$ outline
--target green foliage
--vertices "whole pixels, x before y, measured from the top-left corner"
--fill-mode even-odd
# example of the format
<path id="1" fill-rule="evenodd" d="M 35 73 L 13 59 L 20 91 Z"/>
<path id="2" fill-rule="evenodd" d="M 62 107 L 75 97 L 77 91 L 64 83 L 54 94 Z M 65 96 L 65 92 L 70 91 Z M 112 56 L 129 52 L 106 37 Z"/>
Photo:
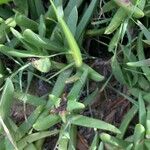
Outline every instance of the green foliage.
<path id="1" fill-rule="evenodd" d="M 148 50 L 150 46 L 150 33 L 149 29 L 150 19 L 150 4 L 149 0 L 113 0 L 107 1 L 93 0 L 89 1 L 81 0 L 51 0 L 47 2 L 43 0 L 0 0 L 0 149 L 5 150 L 38 150 L 43 149 L 45 138 L 52 136 L 57 136 L 58 138 L 56 145 L 60 150 L 77 149 L 77 143 L 78 127 L 94 129 L 95 135 L 88 149 L 95 150 L 102 150 L 106 149 L 115 150 L 146 150 L 150 148 L 150 72 L 150 62 Z M 87 116 L 83 113 L 94 101 L 98 95 L 107 88 L 109 88 L 118 95 L 129 101 L 131 107 L 127 111 L 118 127 L 101 119 L 92 116 Z M 108 75 L 103 76 L 93 69 L 87 62 L 93 59 L 86 49 L 87 37 L 91 41 L 98 42 L 100 45 L 97 50 L 96 46 L 88 47 L 98 55 L 94 59 L 100 57 L 99 53 L 105 56 L 105 52 L 112 56 L 108 61 L 110 68 L 111 76 L 103 83 L 98 83 L 105 79 Z M 20 101 L 23 105 L 22 113 L 24 114 L 25 120 L 18 124 L 11 115 L 12 106 L 14 101 Z M 33 82 L 40 81 L 45 82 L 51 87 L 48 92 L 40 97 L 40 93 L 35 94 L 32 90 L 34 90 Z M 26 109 L 26 104 L 33 106 L 34 110 L 27 117 L 25 113 Z M 88 91 L 88 84 L 92 83 L 96 82 L 97 89 L 93 91 Z M 123 92 L 110 85 L 110 82 L 113 77 L 118 87 L 122 87 Z M 135 117 L 137 118 L 133 125 L 132 121 Z M 133 132 L 128 132 L 130 128 Z M 87 90 L 87 94 L 83 93 Z"/>

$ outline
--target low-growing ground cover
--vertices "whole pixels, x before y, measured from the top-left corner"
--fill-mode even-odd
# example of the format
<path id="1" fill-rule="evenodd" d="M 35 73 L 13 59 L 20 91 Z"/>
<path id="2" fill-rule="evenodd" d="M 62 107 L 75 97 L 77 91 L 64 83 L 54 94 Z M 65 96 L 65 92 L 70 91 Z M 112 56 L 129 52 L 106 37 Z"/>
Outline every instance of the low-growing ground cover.
<path id="1" fill-rule="evenodd" d="M 0 0 L 0 104 L 0 150 L 37 150 L 50 149 L 68 150 L 77 149 L 82 150 L 86 149 L 97 150 L 150 150 L 150 67 L 150 55 L 149 51 L 150 43 L 150 33 L 149 29 L 150 15 L 150 0 L 62 0 Z"/>

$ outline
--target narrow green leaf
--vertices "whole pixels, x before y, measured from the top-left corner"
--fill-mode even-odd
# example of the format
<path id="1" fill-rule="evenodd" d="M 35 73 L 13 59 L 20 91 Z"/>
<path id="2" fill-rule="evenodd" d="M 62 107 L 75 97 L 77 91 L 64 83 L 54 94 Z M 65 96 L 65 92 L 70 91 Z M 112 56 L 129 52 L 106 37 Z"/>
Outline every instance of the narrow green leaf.
<path id="1" fill-rule="evenodd" d="M 0 0 L 0 5 L 3 4 L 5 4 L 12 1 L 13 0 Z"/>
<path id="2" fill-rule="evenodd" d="M 122 27 L 116 31 L 109 44 L 108 49 L 109 52 L 114 52 L 115 49 L 118 45 L 119 41 L 121 37 L 120 38 L 121 33 L 121 29 Z"/>
<path id="3" fill-rule="evenodd" d="M 122 24 L 120 23 L 124 22 L 127 17 L 127 15 L 123 9 L 121 8 L 119 8 L 113 17 L 111 21 L 105 31 L 105 34 L 109 34 L 113 33 L 117 28 L 118 30 L 118 27 Z"/>
<path id="4" fill-rule="evenodd" d="M 121 134 L 117 134 L 117 136 L 116 137 L 120 139 L 124 139 L 123 138 L 125 134 L 129 124 L 136 114 L 138 110 L 138 107 L 134 105 L 133 107 L 132 105 L 132 107 L 125 115 L 123 119 L 119 128 L 119 129 L 121 132 Z"/>
<path id="5" fill-rule="evenodd" d="M 112 87 L 110 87 L 110 88 L 120 95 L 124 97 L 126 99 L 132 103 L 136 106 L 138 107 L 138 102 L 129 96 L 123 93 L 116 89 Z"/>
<path id="6" fill-rule="evenodd" d="M 59 23 L 66 38 L 70 51 L 71 54 L 74 60 L 77 67 L 81 67 L 82 63 L 82 58 L 81 53 L 76 41 L 75 40 L 65 21 L 63 20 L 62 16 L 60 16 L 57 10 L 57 9 L 54 4 L 52 0 L 50 0 L 51 3 L 57 17 Z"/>
<path id="7" fill-rule="evenodd" d="M 71 118 L 70 119 L 70 123 L 75 125 L 87 127 L 92 128 L 96 128 L 98 129 L 110 131 L 116 133 L 120 133 L 120 130 L 118 129 L 114 126 L 110 124 L 100 120 L 84 116 L 80 115 L 76 115 Z"/>
<path id="8" fill-rule="evenodd" d="M 74 149 L 75 150 L 77 146 L 77 132 L 78 134 L 77 126 L 73 125 L 71 125 L 69 132 L 69 138 L 70 136 L 68 149 Z"/>
<path id="9" fill-rule="evenodd" d="M 147 39 L 148 40 L 150 40 L 150 31 L 139 21 L 137 21 L 138 26 L 142 29 L 141 30 Z"/>
<path id="10" fill-rule="evenodd" d="M 24 14 L 26 17 L 28 14 L 28 4 L 27 0 L 13 0 L 16 7 L 15 6 L 15 10 L 16 10 L 20 13 Z"/>
<path id="11" fill-rule="evenodd" d="M 72 34 L 75 35 L 76 31 L 76 28 L 78 20 L 78 12 L 76 6 L 75 6 L 70 13 L 67 20 L 67 24 Z"/>
<path id="12" fill-rule="evenodd" d="M 145 90 L 143 91 L 148 91 L 150 89 L 150 85 L 147 79 L 142 75 L 140 77 L 139 75 L 138 83 L 141 89 Z"/>
<path id="13" fill-rule="evenodd" d="M 81 110 L 85 108 L 84 104 L 80 103 L 81 102 L 77 102 L 73 100 L 69 100 L 67 103 L 67 111 L 72 112 L 72 111 Z"/>
<path id="14" fill-rule="evenodd" d="M 15 98 L 19 100 L 25 102 L 23 103 L 28 103 L 34 106 L 46 105 L 44 104 L 46 104 L 46 100 L 40 97 L 40 98 L 36 96 L 29 94 L 28 94 L 21 92 L 17 91 L 19 92 L 14 92 L 14 98 Z"/>
<path id="15" fill-rule="evenodd" d="M 62 126 L 61 131 L 61 132 L 59 136 L 58 145 L 58 149 L 63 150 L 67 150 L 68 148 L 69 138 L 69 134 L 66 130 L 65 132 Z"/>
<path id="16" fill-rule="evenodd" d="M 150 108 L 148 106 L 147 111 L 146 124 L 146 138 L 149 139 L 150 139 Z"/>
<path id="17" fill-rule="evenodd" d="M 150 40 L 143 40 L 146 44 L 150 45 Z"/>
<path id="18" fill-rule="evenodd" d="M 1 150 L 5 150 L 5 139 L 4 138 L 0 140 L 0 144 Z"/>
<path id="19" fill-rule="evenodd" d="M 2 117 L 0 115 L 0 124 L 3 128 L 5 132 L 6 136 L 6 139 L 7 137 L 10 143 L 11 143 L 15 150 L 19 150 L 18 149 L 16 145 L 16 142 L 13 138 L 8 128 L 4 122 Z"/>
<path id="20" fill-rule="evenodd" d="M 48 115 L 47 117 L 40 119 L 38 119 L 38 120 L 33 126 L 34 129 L 38 131 L 40 131 L 48 129 L 56 124 L 61 121 L 61 120 L 60 116 L 55 114 L 50 114 L 52 115 Z"/>
<path id="21" fill-rule="evenodd" d="M 25 137 L 26 138 L 21 139 L 17 144 L 18 148 L 20 149 L 24 149 L 27 145 L 40 139 L 54 135 L 56 135 L 58 132 L 58 130 L 55 130 L 51 131 L 46 131 L 34 133 Z"/>
<path id="22" fill-rule="evenodd" d="M 86 10 L 79 23 L 77 27 L 76 36 L 75 36 L 77 40 L 77 42 L 80 38 L 85 29 L 88 24 L 95 9 L 95 8 L 97 5 L 98 0 L 92 0 L 90 4 L 89 5 L 89 6 Z"/>
<path id="23" fill-rule="evenodd" d="M 56 96 L 57 97 L 61 96 L 62 93 L 66 84 L 65 83 L 67 79 L 71 74 L 72 70 L 67 70 L 65 71 L 64 71 L 58 76 L 57 81 L 56 81 L 51 94 Z"/>
<path id="24" fill-rule="evenodd" d="M 125 10 L 125 14 L 126 13 L 129 15 L 133 15 L 133 17 L 138 18 L 144 17 L 144 12 L 140 9 L 132 4 L 132 2 L 128 1 L 113 0 L 116 4 L 124 10 Z"/>
<path id="25" fill-rule="evenodd" d="M 39 32 L 39 36 L 44 37 L 45 37 L 46 33 L 46 28 L 45 19 L 43 15 L 40 15 L 40 19 L 38 28 Z"/>
<path id="26" fill-rule="evenodd" d="M 111 1 L 106 2 L 102 8 L 103 12 L 105 13 L 110 11 L 116 8 L 117 8 L 117 6 L 113 0 L 109 0 Z"/>
<path id="27" fill-rule="evenodd" d="M 6 80 L 4 88 L 1 96 L 0 105 L 0 115 L 2 118 L 3 119 L 7 118 L 10 114 L 11 110 L 11 108 L 13 101 L 14 87 L 12 82 L 10 78 L 6 78 L 8 79 Z"/>
<path id="28" fill-rule="evenodd" d="M 96 29 L 91 29 L 87 30 L 85 34 L 86 34 L 87 37 L 100 36 L 103 34 L 104 34 L 104 33 L 106 29 L 105 26 L 104 28 Z"/>
<path id="29" fill-rule="evenodd" d="M 35 0 L 27 0 L 28 2 L 29 10 L 31 17 L 31 19 L 35 20 L 38 19 L 38 14 L 36 9 Z"/>
<path id="30" fill-rule="evenodd" d="M 146 111 L 145 104 L 143 98 L 142 93 L 139 93 L 139 100 L 138 98 L 139 106 L 139 123 L 143 125 L 144 126 L 145 126 L 146 120 Z"/>
<path id="31" fill-rule="evenodd" d="M 128 150 L 132 150 L 133 146 L 133 144 L 131 144 L 125 149 Z"/>
<path id="32" fill-rule="evenodd" d="M 88 74 L 88 70 L 85 70 L 81 76 L 81 78 L 77 81 L 74 83 L 74 85 L 69 93 L 67 97 L 69 100 L 77 100 L 79 97 L 83 87 L 85 85 L 87 78 Z"/>
<path id="33" fill-rule="evenodd" d="M 140 33 L 137 40 L 137 56 L 138 54 L 139 61 L 144 60 L 145 60 L 145 56 L 144 51 L 143 42 L 142 41 L 143 35 L 144 34 Z M 142 70 L 148 80 L 150 81 L 150 70 L 148 66 L 144 66 L 140 68 L 142 69 Z"/>
<path id="34" fill-rule="evenodd" d="M 99 92 L 99 90 L 97 89 L 94 91 L 93 92 L 83 99 L 83 103 L 86 107 L 87 106 L 89 105 L 89 106 L 93 103 L 97 96 Z"/>
<path id="35" fill-rule="evenodd" d="M 78 8 L 82 3 L 84 0 L 79 0 L 77 1 L 73 0 L 69 0 L 67 6 L 65 8 L 64 13 L 67 18 L 70 14 L 73 8 L 76 7 Z"/>
<path id="36" fill-rule="evenodd" d="M 99 150 L 104 150 L 104 143 L 102 142 L 100 142 L 98 149 Z"/>
<path id="37" fill-rule="evenodd" d="M 42 150 L 44 142 L 45 142 L 45 141 L 44 137 L 43 139 L 41 139 L 35 142 L 35 147 L 36 145 L 37 150 Z"/>
<path id="38" fill-rule="evenodd" d="M 120 65 L 117 60 L 116 56 L 115 55 L 112 57 L 111 64 L 113 74 L 118 81 L 123 84 L 126 84 L 126 79 L 125 81 L 124 75 L 120 66 Z"/>
<path id="39" fill-rule="evenodd" d="M 29 145 L 25 147 L 24 150 L 37 150 L 37 149 L 34 144 L 30 143 L 32 144 L 27 144 Z"/>
<path id="40" fill-rule="evenodd" d="M 24 27 L 30 29 L 34 31 L 37 31 L 38 29 L 38 23 L 34 21 L 19 13 L 16 13 L 15 18 L 15 20 L 17 24 L 18 25 L 22 27 Z"/>
<path id="41" fill-rule="evenodd" d="M 51 41 L 48 39 L 41 37 L 37 34 L 36 34 L 32 31 L 30 29 L 26 29 L 23 33 L 23 36 L 25 40 L 31 44 L 35 45 L 37 47 L 46 48 L 44 49 L 55 51 L 65 51 L 65 48 L 64 48 L 56 43 L 52 41 Z"/>
<path id="42" fill-rule="evenodd" d="M 34 0 L 35 5 L 37 14 L 39 18 L 40 15 L 45 13 L 44 6 L 42 0 Z"/>
<path id="43" fill-rule="evenodd" d="M 139 124 L 137 124 L 134 131 L 134 144 L 135 148 L 139 146 L 139 145 L 142 141 L 144 139 L 145 133 L 145 129 L 143 125 Z"/>
<path id="44" fill-rule="evenodd" d="M 45 54 L 43 55 L 36 51 L 21 50 L 16 50 L 18 49 L 11 48 L 2 44 L 0 44 L 0 53 L 2 53 L 9 56 L 17 57 L 21 58 L 36 57 L 45 57 L 46 55 Z"/>
<path id="45" fill-rule="evenodd" d="M 16 133 L 16 137 L 17 141 L 21 139 L 25 134 L 29 132 L 29 131 L 32 127 L 35 122 L 43 110 L 43 106 L 40 106 L 38 107 L 34 110 L 34 112 L 27 118 L 28 119 L 24 121 L 19 127 Z"/>
<path id="46" fill-rule="evenodd" d="M 124 149 L 129 146 L 130 143 L 126 141 L 116 138 L 108 134 L 104 133 L 103 132 L 100 136 L 101 140 L 105 143 L 107 143 L 114 146 L 119 149 Z"/>
<path id="47" fill-rule="evenodd" d="M 82 67 L 80 68 L 79 69 L 79 70 L 84 71 L 88 69 L 88 73 L 89 71 L 88 76 L 89 78 L 97 82 L 104 80 L 104 76 L 103 76 L 87 65 L 88 64 L 83 63 Z"/>
<path id="48" fill-rule="evenodd" d="M 146 143 L 144 143 L 147 149 L 149 149 L 150 145 L 150 141 L 148 140 L 143 141 Z"/>
<path id="49" fill-rule="evenodd" d="M 17 147 L 15 148 L 8 138 L 9 137 L 5 137 L 5 150 L 14 150 L 15 149 L 16 150 Z M 18 150 L 18 149 L 17 148 L 17 150 Z"/>
<path id="50" fill-rule="evenodd" d="M 144 59 L 146 60 L 142 60 L 135 62 L 128 62 L 127 64 L 128 66 L 137 67 L 141 67 L 150 66 L 150 59 Z"/>
<path id="51" fill-rule="evenodd" d="M 92 142 L 91 147 L 90 145 L 90 150 L 97 150 L 98 145 L 99 141 L 99 137 L 97 131 Z"/>

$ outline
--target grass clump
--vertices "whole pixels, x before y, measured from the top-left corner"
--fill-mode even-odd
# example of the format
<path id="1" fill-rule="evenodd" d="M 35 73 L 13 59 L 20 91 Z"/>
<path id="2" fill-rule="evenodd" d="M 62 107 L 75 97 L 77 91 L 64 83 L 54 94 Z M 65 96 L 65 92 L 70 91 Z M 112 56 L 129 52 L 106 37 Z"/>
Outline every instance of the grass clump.
<path id="1" fill-rule="evenodd" d="M 58 149 L 62 150 L 79 149 L 84 145 L 88 149 L 94 150 L 115 149 L 131 150 L 133 149 L 146 150 L 150 149 L 150 103 L 149 98 L 150 84 L 149 54 L 147 51 L 150 45 L 150 32 L 149 30 L 150 14 L 149 10 L 150 4 L 148 0 L 136 0 L 126 1 L 112 0 L 108 1 L 94 0 L 89 1 L 61 0 L 52 0 L 48 1 L 38 0 L 0 0 L 0 94 L 0 149 L 5 150 L 27 150 L 33 149 L 37 150 L 48 149 Z M 91 113 L 94 111 L 105 111 L 105 107 L 99 110 L 99 105 L 103 105 L 103 101 L 107 101 L 107 95 L 116 106 L 109 104 L 107 105 L 116 109 L 119 103 L 123 103 L 128 110 L 119 110 L 124 112 L 120 119 L 120 123 L 115 121 L 111 122 L 98 115 Z M 23 104 L 22 111 L 23 119 L 19 122 L 12 114 L 12 107 L 15 102 Z M 84 131 L 90 128 L 94 133 L 91 138 L 88 138 L 89 143 L 80 145 L 86 139 L 85 135 L 79 136 Z M 49 138 L 56 139 L 52 147 L 46 147 L 46 144 L 51 145 Z M 44 93 L 36 92 L 35 85 L 39 83 L 38 88 L 41 88 Z M 33 108 L 27 116 L 27 109 L 28 105 Z M 94 64 L 101 69 L 93 69 Z M 48 86 L 48 91 L 44 91 L 46 85 Z M 107 72 L 103 67 L 108 67 Z M 40 87 L 42 82 L 45 86 Z M 116 100 L 112 100 L 114 95 Z M 113 115 L 111 111 L 111 119 Z"/>

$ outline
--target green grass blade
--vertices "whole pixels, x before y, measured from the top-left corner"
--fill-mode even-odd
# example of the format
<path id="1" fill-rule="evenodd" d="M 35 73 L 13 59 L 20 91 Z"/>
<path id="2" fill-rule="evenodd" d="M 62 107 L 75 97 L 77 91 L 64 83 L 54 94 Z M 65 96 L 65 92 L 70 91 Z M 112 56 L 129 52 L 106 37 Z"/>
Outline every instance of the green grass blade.
<path id="1" fill-rule="evenodd" d="M 134 131 L 134 143 L 135 149 L 138 149 L 141 144 L 142 140 L 143 141 L 145 134 L 145 129 L 143 125 L 139 124 L 137 124 Z"/>
<path id="2" fill-rule="evenodd" d="M 100 136 L 101 140 L 105 143 L 107 143 L 114 146 L 119 149 L 124 149 L 129 146 L 130 143 L 126 141 L 116 138 L 108 134 L 104 133 L 103 132 Z"/>
<path id="3" fill-rule="evenodd" d="M 32 31 L 33 30 L 27 29 L 23 32 L 23 36 L 25 40 L 31 44 L 35 45 L 34 46 L 43 48 L 48 50 L 57 51 L 65 51 L 65 48 L 64 48 L 56 43 L 51 41 L 48 39 L 41 37 L 37 34 Z"/>
<path id="4" fill-rule="evenodd" d="M 52 131 L 46 131 L 34 133 L 25 137 L 26 138 L 21 139 L 17 144 L 18 148 L 20 149 L 24 149 L 27 145 L 36 141 L 40 139 L 54 135 L 56 135 L 58 132 L 58 130 L 54 130 Z"/>
<path id="5" fill-rule="evenodd" d="M 113 0 L 109 0 L 111 1 L 106 2 L 102 8 L 103 12 L 105 13 L 110 11 L 116 8 L 117 8 L 117 6 Z"/>
<path id="6" fill-rule="evenodd" d="M 150 144 L 149 140 L 145 140 L 144 142 L 146 143 L 144 143 L 146 148 L 149 149 L 150 145 Z"/>
<path id="7" fill-rule="evenodd" d="M 7 78 L 5 84 L 1 97 L 0 102 L 0 116 L 4 119 L 10 115 L 11 109 L 11 108 L 13 101 L 14 87 L 12 82 L 10 78 Z"/>
<path id="8" fill-rule="evenodd" d="M 100 142 L 98 149 L 99 150 L 104 150 L 104 143 L 102 142 Z"/>
<path id="9" fill-rule="evenodd" d="M 75 42 L 75 38 L 73 36 L 66 23 L 63 19 L 61 15 L 60 15 L 53 2 L 51 1 L 53 0 L 50 0 L 51 3 L 57 17 L 59 23 L 65 36 L 70 50 L 70 54 L 71 54 L 74 60 L 77 67 L 81 67 L 82 63 L 82 58 L 81 53 L 76 41 Z"/>
<path id="10" fill-rule="evenodd" d="M 14 98 L 26 103 L 28 103 L 34 106 L 45 105 L 46 104 L 46 100 L 40 97 L 35 96 L 30 94 L 28 94 L 18 91 L 19 92 L 14 92 Z"/>
<path id="11" fill-rule="evenodd" d="M 91 145 L 89 149 L 90 150 L 97 150 L 98 145 L 99 141 L 99 137 L 97 131 L 96 133 L 93 140 Z"/>
<path id="12" fill-rule="evenodd" d="M 136 18 L 140 18 L 144 17 L 144 12 L 140 9 L 134 5 L 129 1 L 125 1 L 127 2 L 118 0 L 113 0 L 117 5 L 125 11 L 125 13 L 127 13 L 130 17 L 130 15 L 134 15 L 132 16 Z"/>
<path id="13" fill-rule="evenodd" d="M 83 71 L 88 70 L 89 74 L 88 72 L 88 77 L 93 80 L 97 82 L 104 80 L 104 76 L 103 76 L 87 65 L 88 64 L 83 63 L 83 66 L 80 68 L 78 69 L 81 70 L 83 73 Z"/>
<path id="14" fill-rule="evenodd" d="M 72 34 L 75 35 L 76 31 L 76 28 L 78 20 L 78 11 L 76 7 L 74 7 L 70 13 L 67 19 L 67 24 Z"/>
<path id="15" fill-rule="evenodd" d="M 38 29 L 39 31 L 39 36 L 41 37 L 45 37 L 46 33 L 46 28 L 45 19 L 43 15 L 40 16 L 40 17 Z"/>
<path id="16" fill-rule="evenodd" d="M 37 149 L 33 143 L 30 144 L 23 149 L 25 150 L 37 150 Z"/>
<path id="17" fill-rule="evenodd" d="M 86 82 L 88 75 L 88 70 L 85 70 L 81 76 L 81 78 L 77 81 L 75 82 L 73 87 L 72 88 L 67 97 L 69 100 L 77 100 L 80 95 L 80 93 L 82 90 L 82 89 Z"/>
<path id="18" fill-rule="evenodd" d="M 24 27 L 30 29 L 34 31 L 37 31 L 38 29 L 38 23 L 34 21 L 19 13 L 16 13 L 15 18 L 15 20 L 18 26 L 19 24 L 20 27 Z"/>
<path id="19" fill-rule="evenodd" d="M 5 150 L 5 139 L 3 139 L 5 138 L 1 139 L 0 144 L 1 149 L 4 150 Z"/>
<path id="20" fill-rule="evenodd" d="M 137 53 L 139 60 L 139 61 L 144 60 L 145 60 L 145 56 L 144 51 L 143 42 L 142 41 L 143 35 L 144 34 L 140 33 L 137 40 Z M 150 81 L 150 70 L 148 66 L 144 66 L 142 67 L 141 67 L 143 72 L 148 80 Z"/>
<path id="21" fill-rule="evenodd" d="M 129 124 L 136 114 L 138 110 L 138 107 L 134 105 L 133 107 L 132 105 L 132 107 L 125 115 L 123 119 L 119 128 L 119 129 L 121 132 L 121 134 L 117 134 L 117 136 L 116 137 L 120 139 L 124 139 L 123 138 L 125 134 Z"/>
<path id="22" fill-rule="evenodd" d="M 0 0 L 0 6 L 2 4 L 6 4 L 12 1 L 13 0 Z"/>
<path id="23" fill-rule="evenodd" d="M 99 90 L 97 89 L 94 91 L 86 97 L 83 99 L 83 103 L 85 106 L 85 107 L 89 105 L 89 106 L 93 103 L 97 96 L 99 92 Z"/>
<path id="24" fill-rule="evenodd" d="M 22 50 L 15 49 L 4 45 L 2 44 L 0 44 L 0 53 L 4 53 L 2 54 L 15 57 L 23 58 L 34 57 L 40 58 L 38 57 L 46 57 L 46 55 L 44 54 L 42 54 L 36 51 Z"/>
<path id="25" fill-rule="evenodd" d="M 80 115 L 76 115 L 71 118 L 70 119 L 70 123 L 75 125 L 87 127 L 92 128 L 96 128 L 98 129 L 110 131 L 114 133 L 120 133 L 120 130 L 118 129 L 114 126 L 110 124 L 100 120 L 84 116 Z"/>
<path id="26" fill-rule="evenodd" d="M 149 139 L 150 139 L 150 108 L 148 106 L 147 110 L 147 114 L 146 123 L 146 138 Z"/>
<path id="27" fill-rule="evenodd" d="M 142 29 L 141 30 L 147 39 L 148 40 L 150 40 L 150 31 L 139 21 L 137 21 L 138 26 Z"/>
<path id="28" fill-rule="evenodd" d="M 70 14 L 73 8 L 76 7 L 78 8 L 82 3 L 84 0 L 79 0 L 77 1 L 72 0 L 68 1 L 68 3 L 66 7 L 65 8 L 64 12 L 64 16 L 68 17 Z"/>
<path id="29" fill-rule="evenodd" d="M 51 114 L 52 115 L 48 115 L 47 117 L 40 119 L 38 119 L 38 120 L 33 126 L 34 129 L 38 131 L 40 131 L 48 129 L 56 124 L 61 121 L 61 119 L 59 115 Z"/>
<path id="30" fill-rule="evenodd" d="M 35 122 L 43 110 L 43 106 L 40 106 L 38 107 L 34 110 L 34 112 L 27 118 L 28 119 L 24 121 L 19 127 L 16 133 L 16 137 L 17 141 L 21 139 L 25 134 L 29 132 L 29 131 L 32 127 Z"/>
<path id="31" fill-rule="evenodd" d="M 24 14 L 26 17 L 28 14 L 28 4 L 27 0 L 13 0 L 16 7 L 15 10 L 16 10 L 20 13 Z"/>
<path id="32" fill-rule="evenodd" d="M 97 6 L 97 4 L 98 0 L 92 0 L 90 4 L 89 5 L 89 6 L 86 10 L 79 23 L 77 27 L 76 36 L 75 35 L 77 42 L 79 40 L 86 27 L 89 22 L 94 11 L 96 6 Z"/>
<path id="33" fill-rule="evenodd" d="M 141 67 L 150 66 L 150 59 L 144 59 L 146 60 L 142 60 L 135 62 L 128 62 L 127 65 L 133 67 Z"/>
<path id="34" fill-rule="evenodd" d="M 71 74 L 72 70 L 65 70 L 67 71 L 63 71 L 58 77 L 56 82 L 54 86 L 51 94 L 57 96 L 55 97 L 59 97 L 62 93 L 66 84 L 65 83 L 68 78 Z"/>
<path id="35" fill-rule="evenodd" d="M 44 7 L 42 3 L 43 3 L 42 0 L 34 0 L 36 10 L 38 18 L 41 14 L 44 14 L 45 12 Z"/>
<path id="36" fill-rule="evenodd" d="M 143 98 L 142 93 L 139 93 L 139 100 L 138 98 L 139 106 L 139 123 L 143 125 L 144 126 L 145 126 L 146 120 L 146 111 L 145 104 Z"/>
<path id="37" fill-rule="evenodd" d="M 115 55 L 114 55 L 111 60 L 111 64 L 113 75 L 115 76 L 116 80 L 120 81 L 119 82 L 123 84 L 127 84 L 125 79 L 124 76 L 124 75 L 121 68 L 120 64 L 119 64 L 117 59 Z"/>
<path id="38" fill-rule="evenodd" d="M 4 122 L 2 117 L 0 115 L 0 124 L 3 128 L 5 132 L 6 136 L 10 142 L 13 146 L 15 150 L 18 150 L 16 143 L 16 142 L 13 138 L 9 130 Z"/>

